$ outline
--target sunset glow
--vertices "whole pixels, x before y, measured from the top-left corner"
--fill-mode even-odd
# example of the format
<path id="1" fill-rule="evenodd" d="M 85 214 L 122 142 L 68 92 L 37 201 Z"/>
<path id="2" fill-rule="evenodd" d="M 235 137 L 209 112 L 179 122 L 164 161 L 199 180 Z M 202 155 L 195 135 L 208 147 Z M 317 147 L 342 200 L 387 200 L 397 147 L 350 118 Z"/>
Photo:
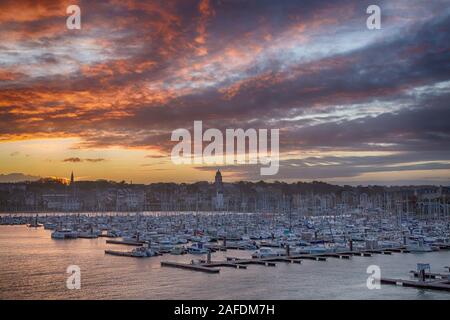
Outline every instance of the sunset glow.
<path id="1" fill-rule="evenodd" d="M 383 8 L 382 29 L 369 31 L 366 27 L 368 1 L 304 1 L 298 6 L 296 1 L 147 1 L 19 1 L 5 0 L 0 6 L 0 174 L 21 173 L 32 178 L 55 176 L 67 178 L 73 170 L 79 180 L 104 179 L 144 183 L 155 182 L 190 182 L 209 179 L 218 166 L 176 165 L 171 162 L 170 152 L 175 143 L 170 140 L 171 132 L 179 127 L 191 130 L 194 120 L 202 120 L 205 128 L 275 128 L 280 129 L 280 171 L 271 180 L 298 181 L 322 180 L 340 184 L 446 184 L 450 179 L 450 107 L 450 66 L 449 35 L 450 13 L 447 1 L 377 1 Z M 224 180 L 260 180 L 259 167 L 252 165 L 232 165 L 223 167 Z M 66 7 L 77 3 L 81 9 L 82 30 L 67 30 L 66 25 Z"/>

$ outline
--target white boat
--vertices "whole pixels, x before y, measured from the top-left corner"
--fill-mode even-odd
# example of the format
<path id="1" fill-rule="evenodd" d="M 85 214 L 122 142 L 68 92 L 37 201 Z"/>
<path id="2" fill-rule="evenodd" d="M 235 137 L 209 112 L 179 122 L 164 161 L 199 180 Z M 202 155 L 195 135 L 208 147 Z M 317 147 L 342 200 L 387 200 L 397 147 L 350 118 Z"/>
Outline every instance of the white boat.
<path id="1" fill-rule="evenodd" d="M 433 250 L 429 245 L 424 243 L 425 242 L 418 240 L 420 241 L 413 241 L 409 243 L 406 247 L 410 252 L 414 252 L 418 253 L 423 252 L 432 252 Z"/>
<path id="2" fill-rule="evenodd" d="M 70 229 L 60 229 L 62 230 L 57 230 L 53 232 L 52 231 L 51 238 L 56 239 L 74 239 L 78 237 L 78 236 L 77 232 Z"/>
<path id="3" fill-rule="evenodd" d="M 162 251 L 171 251 L 173 249 L 174 245 L 171 240 L 165 239 L 158 241 L 159 246 Z"/>
<path id="4" fill-rule="evenodd" d="M 184 244 L 188 243 L 188 240 L 184 238 L 176 236 L 172 237 L 171 237 L 170 241 L 174 244 Z"/>
<path id="5" fill-rule="evenodd" d="M 380 248 L 385 249 L 393 248 L 397 248 L 401 246 L 401 243 L 397 241 L 387 240 L 383 240 L 378 242 L 380 243 L 379 244 Z"/>
<path id="6" fill-rule="evenodd" d="M 201 242 L 197 242 L 199 243 L 194 243 L 190 246 L 188 248 L 188 252 L 192 254 L 205 254 L 209 252 L 209 250 L 205 248 Z"/>
<path id="7" fill-rule="evenodd" d="M 261 258 L 274 257 L 279 256 L 279 253 L 273 249 L 271 248 L 264 247 L 257 250 L 252 253 L 252 258 Z"/>
<path id="8" fill-rule="evenodd" d="M 170 254 L 177 255 L 181 255 L 185 253 L 186 251 L 187 250 L 183 247 L 175 246 L 177 247 L 173 247 L 173 248 L 170 252 Z"/>
<path id="9" fill-rule="evenodd" d="M 242 248 L 246 250 L 256 250 L 258 248 L 256 244 L 250 241 L 241 241 L 237 244 Z"/>
<path id="10" fill-rule="evenodd" d="M 107 237 L 111 237 L 113 238 L 120 237 L 120 232 L 115 230 L 108 230 L 106 234 Z"/>
<path id="11" fill-rule="evenodd" d="M 55 223 L 47 222 L 45 223 L 44 224 L 44 229 L 49 230 L 53 230 L 57 227 Z"/>
<path id="12" fill-rule="evenodd" d="M 149 257 L 156 256 L 158 253 L 154 250 L 145 246 L 141 246 L 143 247 L 138 247 L 132 250 L 131 254 L 136 257 Z"/>
<path id="13" fill-rule="evenodd" d="M 210 242 L 211 238 L 208 236 L 192 236 L 191 238 L 191 242 L 198 242 L 205 243 Z"/>
<path id="14" fill-rule="evenodd" d="M 305 246 L 303 247 L 298 247 L 293 250 L 293 253 L 298 254 L 319 254 L 329 252 L 334 250 L 330 249 L 330 250 L 322 246 Z"/>
<path id="15" fill-rule="evenodd" d="M 89 239 L 98 238 L 98 237 L 101 233 L 101 231 L 92 229 L 91 230 L 85 231 L 79 231 L 78 233 L 78 237 L 81 238 L 87 238 Z"/>

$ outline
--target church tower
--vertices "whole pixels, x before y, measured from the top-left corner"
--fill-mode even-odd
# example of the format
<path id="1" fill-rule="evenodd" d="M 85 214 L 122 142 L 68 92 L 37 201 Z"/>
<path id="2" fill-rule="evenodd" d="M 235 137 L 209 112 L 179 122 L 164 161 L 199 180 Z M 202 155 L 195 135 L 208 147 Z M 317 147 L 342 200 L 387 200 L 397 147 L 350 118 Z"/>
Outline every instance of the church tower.
<path id="1" fill-rule="evenodd" d="M 215 204 L 216 210 L 220 210 L 224 208 L 223 188 L 222 177 L 220 170 L 217 170 L 215 177 L 215 187 L 216 191 Z"/>
<path id="2" fill-rule="evenodd" d="M 217 170 L 215 177 L 215 182 L 216 192 L 222 192 L 223 194 L 223 189 L 222 176 L 220 170 Z"/>

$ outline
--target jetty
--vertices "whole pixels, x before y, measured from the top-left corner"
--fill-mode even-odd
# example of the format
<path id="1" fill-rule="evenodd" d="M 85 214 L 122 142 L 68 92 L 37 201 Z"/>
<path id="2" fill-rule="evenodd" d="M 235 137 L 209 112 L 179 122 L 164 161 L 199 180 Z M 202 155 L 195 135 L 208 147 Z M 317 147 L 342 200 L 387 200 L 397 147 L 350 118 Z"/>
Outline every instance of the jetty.
<path id="1" fill-rule="evenodd" d="M 387 284 L 424 289 L 439 290 L 446 291 L 450 291 L 450 273 L 445 274 L 437 273 L 432 273 L 430 264 L 426 263 L 417 263 L 417 271 L 412 270 L 410 272 L 414 277 L 419 279 L 417 281 L 409 280 L 396 279 L 386 278 L 381 278 L 379 282 L 383 284 Z"/>
<path id="2" fill-rule="evenodd" d="M 131 257 L 138 258 L 142 258 L 142 256 L 133 255 L 131 252 L 116 251 L 112 250 L 105 250 L 105 254 L 118 256 Z"/>
<path id="3" fill-rule="evenodd" d="M 260 258 L 250 258 L 250 259 L 234 257 L 226 257 L 226 261 L 211 261 L 209 256 L 207 260 L 200 260 L 195 264 L 174 263 L 166 261 L 161 262 L 161 266 L 181 268 L 187 269 L 195 271 L 208 272 L 207 269 L 223 267 L 229 267 L 237 269 L 246 269 L 246 265 L 260 265 L 272 267 L 276 267 L 276 262 L 292 263 L 297 264 L 301 264 L 302 260 L 327 261 L 327 258 L 349 259 L 353 256 L 370 257 L 374 254 L 383 254 L 390 255 L 393 253 L 409 253 L 409 250 L 403 247 L 396 248 L 375 250 L 377 249 L 370 249 L 346 251 L 331 253 L 309 253 L 292 255 L 288 254 L 288 248 L 285 253 L 281 253 L 276 256 Z M 448 276 L 439 274 L 427 274 L 431 278 L 444 278 Z M 396 279 L 386 279 L 386 283 L 394 283 Z M 411 270 L 411 273 L 418 274 L 417 272 Z M 439 285 L 446 285 L 444 283 L 439 282 Z M 403 282 L 408 280 L 398 280 Z"/>
<path id="4" fill-rule="evenodd" d="M 113 240 L 109 239 L 105 241 L 107 242 L 105 243 L 110 244 L 118 244 L 122 245 L 137 246 L 141 246 L 145 243 L 143 241 L 139 241 L 125 240 Z"/>
<path id="5" fill-rule="evenodd" d="M 411 287 L 421 289 L 426 289 L 446 291 L 450 291 L 450 282 L 448 279 L 446 280 L 418 281 L 398 279 L 385 278 L 381 278 L 380 283 L 383 284 L 398 285 L 396 286 Z"/>
<path id="6" fill-rule="evenodd" d="M 435 273 L 429 272 L 430 273 L 425 273 L 425 278 L 432 279 L 445 279 L 450 280 L 450 273 L 446 274 L 439 273 Z M 415 278 L 419 278 L 420 276 L 420 272 L 412 270 L 410 272 Z"/>
<path id="7" fill-rule="evenodd" d="M 195 271 L 199 271 L 209 273 L 219 273 L 220 269 L 215 268 L 211 267 L 206 267 L 201 264 L 187 264 L 174 262 L 162 261 L 161 264 L 162 267 L 169 267 L 185 269 Z"/>

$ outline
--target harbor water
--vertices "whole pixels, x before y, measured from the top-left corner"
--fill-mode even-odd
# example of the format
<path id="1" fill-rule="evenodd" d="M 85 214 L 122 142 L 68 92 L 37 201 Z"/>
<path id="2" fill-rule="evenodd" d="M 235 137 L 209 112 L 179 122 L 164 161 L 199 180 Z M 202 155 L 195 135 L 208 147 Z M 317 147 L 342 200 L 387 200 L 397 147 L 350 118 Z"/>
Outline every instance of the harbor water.
<path id="1" fill-rule="evenodd" d="M 432 272 L 444 272 L 443 267 L 450 265 L 450 251 L 412 254 L 395 253 L 391 255 L 374 255 L 370 257 L 352 257 L 350 261 L 331 258 L 324 262 L 304 260 L 299 264 L 277 263 L 277 267 L 270 267 L 251 265 L 246 269 L 221 268 L 220 274 L 208 274 L 193 271 L 160 267 L 160 261 L 175 261 L 188 263 L 193 259 L 205 258 L 201 256 L 186 255 L 178 256 L 167 254 L 163 256 L 140 259 L 136 258 L 105 255 L 104 249 L 131 250 L 128 246 L 106 244 L 106 238 L 63 240 L 55 240 L 50 237 L 50 231 L 42 228 L 29 228 L 21 224 L 20 226 L 0 226 L 0 299 L 450 299 L 450 293 L 384 285 L 379 289 L 368 290 L 366 283 L 368 276 L 367 267 L 371 265 L 379 265 L 382 277 L 409 279 L 409 270 L 415 270 L 417 263 L 430 263 Z M 78 265 L 81 270 L 81 288 L 70 290 L 66 288 L 67 270 L 68 265 Z M 229 250 L 225 252 L 217 252 L 212 255 L 212 260 L 224 260 L 226 256 L 243 257 L 250 257 L 250 251 Z"/>

